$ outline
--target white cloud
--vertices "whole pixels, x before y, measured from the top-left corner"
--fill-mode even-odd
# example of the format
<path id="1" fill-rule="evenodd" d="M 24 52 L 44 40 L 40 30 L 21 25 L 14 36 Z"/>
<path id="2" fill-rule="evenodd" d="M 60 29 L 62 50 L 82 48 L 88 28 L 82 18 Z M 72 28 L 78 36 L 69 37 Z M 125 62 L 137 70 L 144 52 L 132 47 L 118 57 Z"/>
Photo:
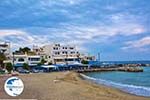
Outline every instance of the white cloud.
<path id="1" fill-rule="evenodd" d="M 95 38 L 96 36 L 96 38 L 111 37 L 118 35 L 127 36 L 141 34 L 144 32 L 145 32 L 145 30 L 142 25 L 141 25 L 134 23 L 127 23 L 129 24 L 119 25 L 85 25 L 87 26 L 79 25 L 80 26 L 76 25 L 64 25 L 63 28 L 64 33 L 60 31 L 62 35 L 62 36 L 66 36 L 67 37 L 73 34 L 74 34 L 74 38 L 86 40 L 94 40 Z"/>
<path id="2" fill-rule="evenodd" d="M 149 49 L 150 49 L 150 36 L 149 36 L 142 38 L 143 39 L 133 41 L 129 41 L 124 44 L 128 45 L 122 48 L 123 50 L 134 49 L 138 51 L 138 50 L 141 51 L 145 51 Z"/>
<path id="3" fill-rule="evenodd" d="M 0 30 L 0 37 L 2 37 L 12 35 L 21 35 L 25 34 L 25 32 L 18 30 L 9 30 L 5 29 L 7 30 Z"/>
<path id="4" fill-rule="evenodd" d="M 141 34 L 147 30 L 141 25 L 137 23 L 131 23 L 133 22 L 127 23 L 129 22 L 119 23 L 119 25 L 117 21 L 117 24 L 112 23 L 114 24 L 107 25 L 103 24 L 92 25 L 71 24 L 60 24 L 60 27 L 58 28 L 47 28 L 41 27 L 43 28 L 35 27 L 31 27 L 29 30 L 31 30 L 37 32 L 37 35 L 35 35 L 31 32 L 27 30 L 29 29 L 28 28 L 24 29 L 17 29 L 19 30 L 11 29 L 0 30 L 0 39 L 5 41 L 6 37 L 10 37 L 12 42 L 16 44 L 17 43 L 21 45 L 19 46 L 30 46 L 34 44 L 42 45 L 46 43 L 56 42 L 73 43 L 78 45 L 83 46 L 83 44 L 91 42 L 107 42 L 109 38 L 116 38 L 114 37 L 118 35 L 127 36 Z M 34 29 L 39 29 L 39 31 L 37 30 Z M 19 42 L 17 41 L 18 39 L 19 41 Z M 118 21 L 118 18 L 117 19 Z M 12 37 L 14 38 L 11 38 Z M 22 45 L 23 44 L 25 45 Z"/>
<path id="5" fill-rule="evenodd" d="M 14 48 L 18 48 L 20 46 L 26 46 L 31 44 L 34 40 L 34 38 L 26 32 L 22 30 L 18 30 L 12 29 L 13 30 L 9 29 L 8 30 L 6 29 L 4 30 L 0 30 L 0 40 L 3 42 L 7 41 L 11 42 L 11 43 L 13 47 Z"/>
<path id="6" fill-rule="evenodd" d="M 143 21 L 139 19 L 142 19 L 141 16 L 133 15 L 129 13 L 124 13 L 124 12 L 122 13 L 118 13 L 110 15 L 109 18 L 112 23 L 111 25 L 113 25 L 113 27 L 117 28 L 118 32 L 123 33 L 123 34 L 128 36 L 129 35 L 140 34 L 146 32 L 147 30 L 145 26 L 141 24 L 141 21 Z"/>
<path id="7" fill-rule="evenodd" d="M 86 0 L 41 0 L 40 3 L 42 6 L 49 7 L 53 5 L 64 6 L 71 6 L 79 4 L 84 1 Z"/>

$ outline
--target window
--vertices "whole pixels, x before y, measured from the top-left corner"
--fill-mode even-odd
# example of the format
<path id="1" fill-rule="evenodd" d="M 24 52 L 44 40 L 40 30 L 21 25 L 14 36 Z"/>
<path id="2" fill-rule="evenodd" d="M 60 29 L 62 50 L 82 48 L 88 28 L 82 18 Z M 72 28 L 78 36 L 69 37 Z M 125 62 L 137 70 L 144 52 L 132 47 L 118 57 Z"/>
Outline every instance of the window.
<path id="1" fill-rule="evenodd" d="M 65 59 L 65 61 L 74 61 L 74 59 Z"/>
<path id="2" fill-rule="evenodd" d="M 71 47 L 69 48 L 72 50 L 75 48 Z"/>
<path id="3" fill-rule="evenodd" d="M 55 44 L 55 46 L 60 46 L 60 44 Z"/>
<path id="4" fill-rule="evenodd" d="M 40 61 L 40 58 L 28 58 L 29 61 Z"/>
<path id="5" fill-rule="evenodd" d="M 24 58 L 20 58 L 19 57 L 18 62 L 24 62 L 25 61 Z"/>
<path id="6" fill-rule="evenodd" d="M 53 47 L 54 50 L 58 50 L 58 48 L 57 47 Z"/>
<path id="7" fill-rule="evenodd" d="M 72 54 L 75 52 L 70 52 Z"/>
<path id="8" fill-rule="evenodd" d="M 54 59 L 55 62 L 62 62 L 64 60 L 62 59 Z"/>
<path id="9" fill-rule="evenodd" d="M 61 53 L 59 52 L 55 52 L 55 55 L 59 55 Z"/>

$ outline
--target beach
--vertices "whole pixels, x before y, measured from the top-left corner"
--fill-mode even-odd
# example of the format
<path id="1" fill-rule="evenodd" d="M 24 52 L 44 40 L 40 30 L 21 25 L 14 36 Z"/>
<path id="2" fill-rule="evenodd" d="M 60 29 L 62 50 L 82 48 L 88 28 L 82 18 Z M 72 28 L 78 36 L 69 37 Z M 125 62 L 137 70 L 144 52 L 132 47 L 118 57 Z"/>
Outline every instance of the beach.
<path id="1" fill-rule="evenodd" d="M 20 75 L 17 77 L 21 78 L 24 83 L 25 87 L 23 92 L 20 96 L 16 97 L 11 97 L 6 94 L 3 88 L 4 87 L 4 83 L 8 76 L 0 76 L 0 99 L 28 99 L 47 100 L 149 100 L 150 98 L 142 97 L 129 94 L 123 92 L 119 90 L 114 88 L 108 87 L 102 85 L 98 85 L 86 80 L 82 79 L 78 73 L 66 71 L 67 72 L 60 72 L 44 73 L 28 74 Z"/>

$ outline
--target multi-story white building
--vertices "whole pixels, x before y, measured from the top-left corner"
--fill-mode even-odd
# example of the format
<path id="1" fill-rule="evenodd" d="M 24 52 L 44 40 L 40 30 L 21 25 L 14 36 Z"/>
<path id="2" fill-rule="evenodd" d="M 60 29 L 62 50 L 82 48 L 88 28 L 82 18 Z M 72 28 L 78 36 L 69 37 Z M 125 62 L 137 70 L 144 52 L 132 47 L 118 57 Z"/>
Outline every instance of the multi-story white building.
<path id="1" fill-rule="evenodd" d="M 80 61 L 79 60 L 79 52 L 77 51 L 75 46 L 68 45 L 52 44 L 50 45 L 46 45 L 42 47 L 42 50 L 41 48 L 37 49 L 37 47 L 35 48 L 34 46 L 33 51 L 38 54 L 39 54 L 45 59 L 49 62 L 53 63 L 54 64 L 70 64 L 76 62 Z"/>
<path id="2" fill-rule="evenodd" d="M 9 58 L 11 54 L 10 43 L 8 42 L 3 42 L 5 43 L 0 43 L 0 53 L 4 53 L 7 58 Z"/>

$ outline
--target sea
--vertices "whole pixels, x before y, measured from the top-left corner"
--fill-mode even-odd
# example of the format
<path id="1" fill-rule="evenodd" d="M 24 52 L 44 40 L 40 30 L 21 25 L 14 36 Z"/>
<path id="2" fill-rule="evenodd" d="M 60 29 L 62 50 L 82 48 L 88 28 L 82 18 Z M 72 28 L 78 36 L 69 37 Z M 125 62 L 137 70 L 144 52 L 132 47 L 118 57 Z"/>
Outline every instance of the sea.
<path id="1" fill-rule="evenodd" d="M 138 73 L 128 72 L 113 71 L 107 72 L 91 72 L 82 74 L 82 76 L 86 79 L 94 82 L 98 84 L 101 84 L 107 86 L 116 88 L 128 93 L 140 96 L 150 97 L 150 66 L 148 67 L 142 67 L 144 70 L 144 72 L 136 72 Z"/>

